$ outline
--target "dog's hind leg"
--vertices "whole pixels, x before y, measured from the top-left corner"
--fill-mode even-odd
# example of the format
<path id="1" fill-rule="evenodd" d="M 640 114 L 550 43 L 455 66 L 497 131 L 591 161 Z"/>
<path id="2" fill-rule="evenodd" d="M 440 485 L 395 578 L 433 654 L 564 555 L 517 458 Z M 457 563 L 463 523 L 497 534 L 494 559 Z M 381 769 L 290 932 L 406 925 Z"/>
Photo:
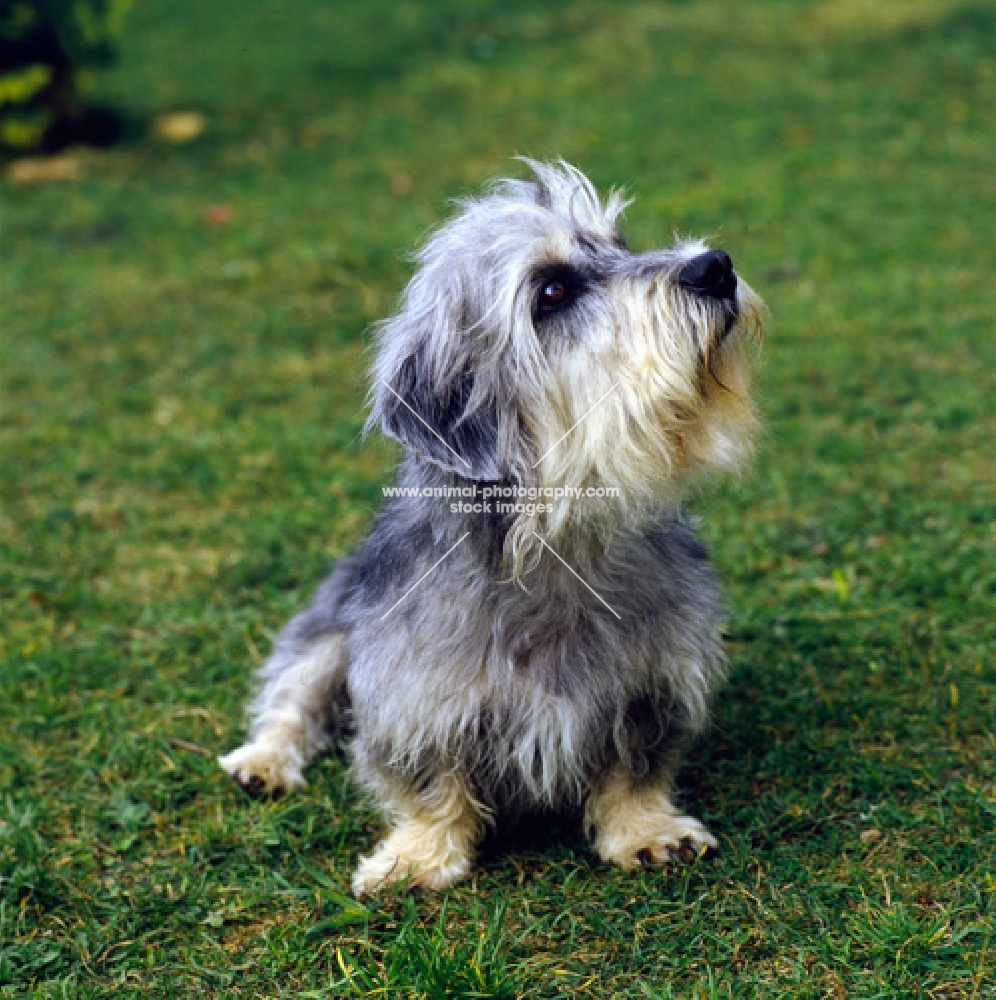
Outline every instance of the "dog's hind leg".
<path id="1" fill-rule="evenodd" d="M 343 633 L 332 633 L 314 638 L 305 645 L 286 641 L 280 643 L 261 671 L 262 687 L 250 707 L 250 740 L 240 748 L 218 759 L 221 766 L 251 795 L 278 795 L 305 784 L 303 769 L 309 760 L 328 744 L 334 713 L 345 710 L 347 660 Z"/>
<path id="2" fill-rule="evenodd" d="M 670 794 L 666 775 L 657 780 L 639 781 L 620 764 L 600 779 L 588 798 L 585 809 L 585 825 L 593 839 L 595 849 L 603 860 L 628 868 L 656 866 L 678 861 L 691 861 L 710 848 L 717 848 L 718 842 L 697 819 L 680 813 Z"/>

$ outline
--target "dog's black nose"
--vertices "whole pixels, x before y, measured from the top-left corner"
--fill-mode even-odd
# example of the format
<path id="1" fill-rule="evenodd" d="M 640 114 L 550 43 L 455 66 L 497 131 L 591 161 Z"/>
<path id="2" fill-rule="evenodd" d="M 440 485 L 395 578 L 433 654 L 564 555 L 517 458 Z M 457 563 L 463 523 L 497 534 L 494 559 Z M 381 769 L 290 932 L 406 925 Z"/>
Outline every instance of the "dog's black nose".
<path id="1" fill-rule="evenodd" d="M 732 299 L 736 298 L 737 279 L 733 270 L 731 258 L 724 251 L 708 251 L 689 260 L 681 269 L 678 276 L 678 283 L 683 287 L 697 294 L 718 299 Z"/>

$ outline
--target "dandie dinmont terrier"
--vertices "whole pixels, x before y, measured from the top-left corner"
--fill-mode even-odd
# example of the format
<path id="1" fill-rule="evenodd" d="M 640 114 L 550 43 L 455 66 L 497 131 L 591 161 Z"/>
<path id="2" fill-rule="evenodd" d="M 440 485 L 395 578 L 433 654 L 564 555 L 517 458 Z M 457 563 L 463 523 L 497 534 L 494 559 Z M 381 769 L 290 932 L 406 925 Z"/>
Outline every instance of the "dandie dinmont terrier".
<path id="1" fill-rule="evenodd" d="M 616 226 L 627 202 L 616 192 L 603 203 L 587 178 L 570 165 L 531 163 L 532 180 L 500 180 L 481 198 L 459 202 L 457 215 L 428 238 L 396 315 L 379 326 L 371 420 L 406 449 L 394 495 L 380 510 L 368 535 L 317 590 L 308 608 L 287 625 L 262 671 L 247 743 L 220 763 L 251 794 L 275 794 L 304 785 L 303 767 L 340 732 L 348 731 L 356 776 L 390 818 L 391 830 L 370 855 L 361 858 L 352 886 L 359 895 L 396 881 L 439 889 L 468 874 L 478 842 L 491 823 L 526 809 L 580 807 L 598 855 L 624 867 L 661 864 L 717 846 L 713 835 L 674 804 L 673 784 L 681 750 L 706 719 L 708 694 L 723 672 L 721 595 L 706 552 L 680 508 L 681 485 L 700 470 L 736 468 L 748 454 L 755 423 L 749 392 L 752 346 L 759 334 L 763 304 L 732 268 L 728 255 L 691 240 L 651 253 L 632 254 Z M 579 500 L 615 490 L 612 500 Z"/>

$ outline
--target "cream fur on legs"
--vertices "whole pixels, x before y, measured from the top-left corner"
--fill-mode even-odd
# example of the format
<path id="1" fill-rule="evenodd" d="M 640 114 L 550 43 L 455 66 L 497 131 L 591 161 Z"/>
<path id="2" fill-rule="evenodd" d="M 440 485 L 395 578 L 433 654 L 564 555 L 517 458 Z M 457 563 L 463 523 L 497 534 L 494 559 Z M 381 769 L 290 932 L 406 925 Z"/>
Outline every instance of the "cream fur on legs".
<path id="1" fill-rule="evenodd" d="M 329 706 L 329 693 L 338 681 L 344 660 L 343 636 L 336 634 L 315 643 L 302 655 L 268 678 L 249 710 L 252 717 L 250 742 L 218 760 L 224 770 L 252 795 L 277 795 L 306 785 L 302 772 L 309 759 L 325 745 L 325 716 Z"/>
<path id="2" fill-rule="evenodd" d="M 682 816 L 674 805 L 663 782 L 659 784 L 636 783 L 624 769 L 617 768 L 604 777 L 593 790 L 588 799 L 585 810 L 585 826 L 592 833 L 596 850 L 602 859 L 630 869 L 645 865 L 662 865 L 671 861 L 690 860 L 708 848 L 717 848 L 718 842 L 699 821 L 689 816 Z"/>
<path id="3" fill-rule="evenodd" d="M 400 881 L 406 881 L 410 887 L 437 889 L 446 888 L 465 876 L 471 868 L 475 847 L 491 817 L 489 811 L 468 794 L 463 783 L 452 775 L 436 782 L 430 793 L 419 796 L 402 813 L 393 829 L 369 856 L 361 856 L 351 886 L 358 897 Z"/>

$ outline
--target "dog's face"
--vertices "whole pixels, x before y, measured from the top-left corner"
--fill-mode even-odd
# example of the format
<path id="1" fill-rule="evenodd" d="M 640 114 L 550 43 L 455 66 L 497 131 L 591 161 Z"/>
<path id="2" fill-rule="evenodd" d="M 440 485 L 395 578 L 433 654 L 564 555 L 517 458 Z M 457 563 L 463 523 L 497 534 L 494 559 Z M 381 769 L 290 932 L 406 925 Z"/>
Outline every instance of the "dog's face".
<path id="1" fill-rule="evenodd" d="M 732 269 L 729 257 L 698 242 L 679 242 L 664 251 L 631 254 L 616 226 L 626 202 L 614 192 L 603 205 L 589 181 L 571 166 L 530 163 L 535 180 L 498 182 L 484 198 L 462 202 L 459 214 L 432 235 L 417 256 L 418 269 L 404 295 L 398 315 L 381 326 L 372 420 L 424 459 L 472 479 L 513 481 L 525 486 L 618 486 L 624 503 L 635 509 L 672 494 L 683 473 L 710 467 L 735 467 L 747 452 L 755 423 L 749 399 L 749 342 L 760 330 L 762 303 Z"/>

